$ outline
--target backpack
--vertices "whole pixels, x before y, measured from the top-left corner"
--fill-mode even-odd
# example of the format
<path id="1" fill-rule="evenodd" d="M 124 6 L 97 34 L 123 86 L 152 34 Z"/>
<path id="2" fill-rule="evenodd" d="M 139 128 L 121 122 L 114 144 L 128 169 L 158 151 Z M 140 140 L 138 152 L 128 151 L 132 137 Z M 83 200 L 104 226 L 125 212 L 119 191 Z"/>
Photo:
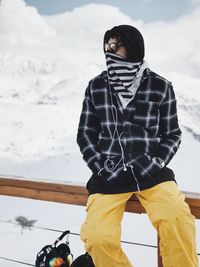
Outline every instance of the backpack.
<path id="1" fill-rule="evenodd" d="M 61 236 L 52 244 L 54 245 L 47 245 L 41 249 L 39 253 L 37 254 L 35 263 L 35 267 L 67 267 L 71 266 L 73 260 L 73 256 L 71 253 L 69 246 L 69 242 L 68 241 L 65 243 L 61 243 L 59 246 L 58 244 L 64 237 L 70 233 L 70 231 L 66 231 L 61 234 Z"/>
<path id="2" fill-rule="evenodd" d="M 52 244 L 54 245 L 47 245 L 41 249 L 39 253 L 37 254 L 35 263 L 35 267 L 95 267 L 92 260 L 91 256 L 86 252 L 86 253 L 79 256 L 73 261 L 73 256 L 70 250 L 69 243 L 68 241 L 59 245 L 58 244 L 65 236 L 70 234 L 70 230 L 66 230 L 68 231 L 63 232 L 59 238 Z"/>

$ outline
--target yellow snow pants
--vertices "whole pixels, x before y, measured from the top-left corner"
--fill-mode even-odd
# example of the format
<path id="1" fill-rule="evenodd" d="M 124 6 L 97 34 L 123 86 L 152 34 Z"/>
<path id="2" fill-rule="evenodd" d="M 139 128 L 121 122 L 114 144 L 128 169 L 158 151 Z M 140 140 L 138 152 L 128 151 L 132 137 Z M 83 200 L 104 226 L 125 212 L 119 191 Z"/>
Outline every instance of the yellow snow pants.
<path id="1" fill-rule="evenodd" d="M 133 266 L 128 259 L 121 247 L 120 241 L 121 237 L 121 223 L 126 203 L 131 196 L 135 194 L 145 209 L 148 216 L 157 231 L 160 238 L 160 250 L 164 267 L 198 267 L 198 261 L 196 249 L 195 232 L 195 221 L 185 200 L 184 196 L 179 190 L 175 182 L 169 181 L 157 185 L 149 189 L 138 192 L 134 192 L 118 194 L 94 194 L 89 196 L 86 208 L 87 214 L 86 219 L 81 228 L 81 239 L 84 241 L 86 250 L 92 257 L 96 267 L 128 267 Z M 145 229 L 135 229 L 133 225 L 133 231 L 145 231 Z"/>

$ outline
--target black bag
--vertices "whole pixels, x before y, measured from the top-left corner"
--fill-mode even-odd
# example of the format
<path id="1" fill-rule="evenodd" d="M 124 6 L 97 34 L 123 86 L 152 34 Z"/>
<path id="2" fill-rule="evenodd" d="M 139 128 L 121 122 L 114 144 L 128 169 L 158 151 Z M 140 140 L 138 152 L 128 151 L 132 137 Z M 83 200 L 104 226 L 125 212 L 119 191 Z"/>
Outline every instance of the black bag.
<path id="1" fill-rule="evenodd" d="M 92 260 L 91 256 L 87 253 L 86 253 L 82 255 L 81 255 L 74 260 L 71 266 L 72 267 L 95 267 Z"/>
<path id="2" fill-rule="evenodd" d="M 62 267 L 70 267 L 73 260 L 73 256 L 71 253 L 69 246 L 69 242 L 67 241 L 66 243 L 62 243 L 59 245 L 57 245 L 59 241 L 61 241 L 64 237 L 70 233 L 70 231 L 66 231 L 61 234 L 61 236 L 52 244 L 54 245 L 48 245 L 42 248 L 40 252 L 38 253 L 36 258 L 35 267 L 51 267 L 55 266 Z"/>

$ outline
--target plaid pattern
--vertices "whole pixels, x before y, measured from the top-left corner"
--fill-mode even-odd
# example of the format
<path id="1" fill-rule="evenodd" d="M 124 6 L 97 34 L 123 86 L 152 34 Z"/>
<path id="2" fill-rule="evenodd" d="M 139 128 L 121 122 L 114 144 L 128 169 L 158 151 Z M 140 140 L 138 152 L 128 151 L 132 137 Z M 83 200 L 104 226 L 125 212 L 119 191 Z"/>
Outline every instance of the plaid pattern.
<path id="1" fill-rule="evenodd" d="M 77 141 L 84 159 L 94 174 L 105 168 L 105 160 L 109 158 L 113 161 L 115 167 L 112 172 L 107 172 L 107 180 L 116 178 L 123 169 L 125 161 L 126 167 L 131 166 L 145 178 L 150 178 L 159 171 L 162 167 L 159 161 L 160 157 L 164 162 L 167 165 L 176 152 L 181 141 L 181 132 L 178 123 L 175 94 L 171 83 L 150 70 L 146 69 L 143 74 L 140 85 L 133 100 L 124 109 L 117 94 L 113 88 L 109 86 L 108 81 L 107 72 L 105 71 L 90 81 L 86 90 L 77 135 Z M 122 152 L 119 142 L 119 136 L 124 153 L 123 161 L 122 159 Z M 117 125 L 118 135 L 116 132 Z M 142 183 L 142 181 L 137 182 Z"/>

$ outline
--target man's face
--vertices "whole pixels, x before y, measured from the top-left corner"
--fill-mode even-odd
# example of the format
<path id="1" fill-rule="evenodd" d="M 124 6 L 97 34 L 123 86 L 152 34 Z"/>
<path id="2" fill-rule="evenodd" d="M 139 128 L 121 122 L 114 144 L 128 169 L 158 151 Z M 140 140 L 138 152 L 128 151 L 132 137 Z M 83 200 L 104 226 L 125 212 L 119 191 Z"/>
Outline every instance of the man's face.
<path id="1" fill-rule="evenodd" d="M 115 36 L 114 38 L 110 38 L 108 42 L 108 43 L 105 44 L 105 51 L 107 52 L 111 52 L 121 56 L 125 58 L 126 56 L 126 50 L 121 41 L 119 41 Z"/>

